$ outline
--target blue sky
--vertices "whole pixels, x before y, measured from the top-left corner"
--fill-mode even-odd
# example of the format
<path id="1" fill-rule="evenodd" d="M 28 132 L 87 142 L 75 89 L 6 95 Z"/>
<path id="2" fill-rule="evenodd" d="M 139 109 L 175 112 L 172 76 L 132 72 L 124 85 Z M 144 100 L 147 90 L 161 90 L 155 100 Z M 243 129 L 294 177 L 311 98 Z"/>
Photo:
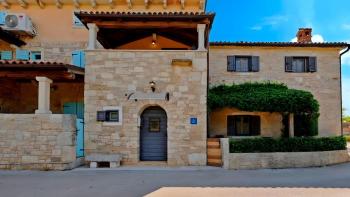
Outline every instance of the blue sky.
<path id="1" fill-rule="evenodd" d="M 309 27 L 313 28 L 313 36 L 315 41 L 336 42 L 343 41 L 350 42 L 350 0 L 253 0 L 208 0 L 207 9 L 208 12 L 215 12 L 216 16 L 210 39 L 212 41 L 291 41 L 295 36 L 296 32 L 299 27 Z M 343 105 L 347 110 L 346 114 L 350 115 L 350 52 L 343 57 L 342 64 L 343 94 Z"/>

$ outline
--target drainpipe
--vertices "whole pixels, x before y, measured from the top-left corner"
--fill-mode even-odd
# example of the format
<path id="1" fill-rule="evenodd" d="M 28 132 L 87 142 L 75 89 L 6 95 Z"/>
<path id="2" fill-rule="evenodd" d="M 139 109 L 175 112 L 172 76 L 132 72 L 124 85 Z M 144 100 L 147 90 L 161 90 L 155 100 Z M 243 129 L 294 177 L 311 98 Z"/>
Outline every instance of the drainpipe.
<path id="1" fill-rule="evenodd" d="M 339 58 L 340 74 L 340 89 L 341 105 L 341 112 L 342 110 L 343 105 L 342 96 L 342 66 L 341 66 L 342 64 L 341 59 L 342 55 L 343 55 L 349 51 L 350 50 L 349 46 L 350 48 L 350 44 L 348 44 L 345 50 L 341 53 L 340 52 Z M 343 136 L 343 118 L 341 115 L 341 136 Z"/>

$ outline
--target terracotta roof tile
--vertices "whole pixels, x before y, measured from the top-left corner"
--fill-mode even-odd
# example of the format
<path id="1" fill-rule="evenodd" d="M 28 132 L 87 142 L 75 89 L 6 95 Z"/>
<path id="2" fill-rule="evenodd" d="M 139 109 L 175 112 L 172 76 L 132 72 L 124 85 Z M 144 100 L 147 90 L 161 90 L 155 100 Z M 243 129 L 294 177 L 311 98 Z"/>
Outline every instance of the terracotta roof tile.
<path id="1" fill-rule="evenodd" d="M 55 69 L 59 68 L 70 69 L 84 72 L 85 69 L 77 66 L 60 62 L 39 61 L 32 61 L 12 60 L 0 60 L 0 68 L 24 68 L 44 68 L 48 69 L 52 68 Z"/>

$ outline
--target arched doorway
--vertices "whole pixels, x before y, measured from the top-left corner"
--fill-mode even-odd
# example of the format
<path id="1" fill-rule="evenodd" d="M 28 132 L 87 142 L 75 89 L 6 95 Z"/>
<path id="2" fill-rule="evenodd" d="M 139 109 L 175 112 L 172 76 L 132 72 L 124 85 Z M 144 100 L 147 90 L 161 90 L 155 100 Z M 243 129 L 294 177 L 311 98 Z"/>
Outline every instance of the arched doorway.
<path id="1" fill-rule="evenodd" d="M 167 161 L 167 116 L 165 110 L 160 107 L 153 106 L 147 108 L 143 111 L 141 115 L 140 136 L 140 161 Z"/>

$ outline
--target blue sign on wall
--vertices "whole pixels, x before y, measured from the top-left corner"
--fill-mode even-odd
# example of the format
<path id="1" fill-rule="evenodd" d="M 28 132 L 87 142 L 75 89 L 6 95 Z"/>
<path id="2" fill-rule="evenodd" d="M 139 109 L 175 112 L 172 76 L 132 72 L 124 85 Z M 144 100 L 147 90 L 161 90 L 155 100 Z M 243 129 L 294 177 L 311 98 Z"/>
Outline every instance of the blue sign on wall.
<path id="1" fill-rule="evenodd" d="M 190 120 L 190 124 L 193 125 L 197 125 L 197 121 L 198 122 L 196 117 L 191 117 Z"/>

